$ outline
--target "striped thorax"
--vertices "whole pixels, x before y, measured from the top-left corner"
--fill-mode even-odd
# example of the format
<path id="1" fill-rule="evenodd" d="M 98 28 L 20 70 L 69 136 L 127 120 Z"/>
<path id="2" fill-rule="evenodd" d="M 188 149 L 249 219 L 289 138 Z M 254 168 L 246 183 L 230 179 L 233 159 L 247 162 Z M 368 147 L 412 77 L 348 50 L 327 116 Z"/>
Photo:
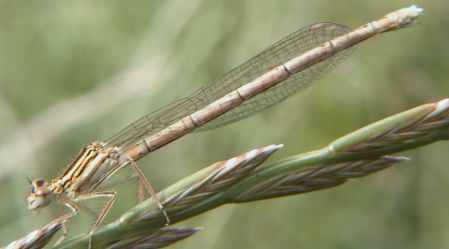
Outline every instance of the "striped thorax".
<path id="1" fill-rule="evenodd" d="M 84 193 L 90 192 L 102 182 L 105 174 L 103 167 L 107 165 L 117 164 L 119 157 L 119 149 L 116 147 L 111 147 L 105 148 L 104 143 L 100 142 L 93 142 L 81 150 L 71 163 L 67 167 L 61 176 L 56 177 L 52 181 L 48 182 L 42 179 L 36 179 L 31 182 L 32 187 L 31 192 L 27 198 L 28 204 L 28 209 L 35 210 L 50 204 L 53 199 L 60 199 L 60 197 L 65 196 L 72 200 Z"/>

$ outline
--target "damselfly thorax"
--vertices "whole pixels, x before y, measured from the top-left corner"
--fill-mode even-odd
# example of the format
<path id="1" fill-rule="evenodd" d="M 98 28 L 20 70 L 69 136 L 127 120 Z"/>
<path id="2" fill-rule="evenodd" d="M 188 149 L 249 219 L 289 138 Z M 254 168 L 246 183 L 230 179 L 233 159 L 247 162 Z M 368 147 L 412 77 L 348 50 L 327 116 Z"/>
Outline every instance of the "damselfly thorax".
<path id="1" fill-rule="evenodd" d="M 88 192 L 92 192 L 106 180 L 105 176 L 109 175 L 107 171 L 110 171 L 119 166 L 120 152 L 118 147 L 108 147 L 106 148 L 104 143 L 96 141 L 83 148 L 70 164 L 67 167 L 62 175 L 53 179 L 49 186 L 49 190 L 56 194 L 65 194 L 74 199 L 77 195 Z M 121 163 L 125 163 L 123 159 Z"/>

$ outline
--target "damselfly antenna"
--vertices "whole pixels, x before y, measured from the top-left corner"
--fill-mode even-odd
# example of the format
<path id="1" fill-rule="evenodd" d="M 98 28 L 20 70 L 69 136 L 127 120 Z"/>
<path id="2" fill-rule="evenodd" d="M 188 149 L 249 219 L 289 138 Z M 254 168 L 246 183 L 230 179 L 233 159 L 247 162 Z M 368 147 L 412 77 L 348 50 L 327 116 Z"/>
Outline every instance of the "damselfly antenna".
<path id="1" fill-rule="evenodd" d="M 29 184 L 32 185 L 32 179 L 28 176 L 26 176 L 26 179 Z"/>

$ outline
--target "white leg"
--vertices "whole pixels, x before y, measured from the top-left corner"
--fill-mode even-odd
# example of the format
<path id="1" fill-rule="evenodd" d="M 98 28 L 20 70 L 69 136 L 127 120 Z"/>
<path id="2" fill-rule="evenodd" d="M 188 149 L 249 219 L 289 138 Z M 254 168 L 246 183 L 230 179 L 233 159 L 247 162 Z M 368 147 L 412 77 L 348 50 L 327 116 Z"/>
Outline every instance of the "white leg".
<path id="1" fill-rule="evenodd" d="M 72 212 L 72 213 L 64 215 L 63 215 L 57 219 L 69 219 L 78 214 L 79 213 L 79 209 L 78 205 L 69 200 L 61 200 L 65 206 L 71 210 Z M 66 237 L 68 232 L 67 227 L 64 222 L 62 225 L 62 229 L 63 235 L 55 242 L 54 246 L 56 246 L 60 244 Z"/>
<path id="2" fill-rule="evenodd" d="M 157 195 L 156 191 L 149 181 L 146 178 L 144 174 L 135 161 L 130 158 L 127 159 L 129 160 L 131 166 L 137 175 L 138 175 L 139 179 L 139 189 L 142 184 L 148 192 L 156 202 L 159 208 L 164 216 L 166 220 L 166 225 L 170 225 L 170 220 L 167 213 L 164 208 L 160 200 Z"/>
<path id="3" fill-rule="evenodd" d="M 92 235 L 101 224 L 104 219 L 112 207 L 116 199 L 117 193 L 112 191 L 107 191 L 103 192 L 98 192 L 82 194 L 76 198 L 76 201 L 82 201 L 91 199 L 102 198 L 109 198 L 109 199 L 105 205 L 97 218 L 96 222 L 93 224 L 89 232 L 89 244 L 88 248 L 91 249 L 92 245 Z"/>

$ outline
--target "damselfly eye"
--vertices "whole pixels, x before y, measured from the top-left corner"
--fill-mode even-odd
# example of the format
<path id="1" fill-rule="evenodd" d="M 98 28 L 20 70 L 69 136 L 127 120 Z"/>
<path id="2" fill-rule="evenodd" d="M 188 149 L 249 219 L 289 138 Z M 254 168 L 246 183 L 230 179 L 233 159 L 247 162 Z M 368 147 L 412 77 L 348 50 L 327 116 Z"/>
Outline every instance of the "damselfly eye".
<path id="1" fill-rule="evenodd" d="M 43 179 L 39 179 L 35 181 L 36 186 L 38 186 L 39 187 L 44 185 L 45 181 Z"/>
<path id="2" fill-rule="evenodd" d="M 32 185 L 31 192 L 32 193 L 34 194 L 36 190 L 34 185 L 33 187 Z"/>

